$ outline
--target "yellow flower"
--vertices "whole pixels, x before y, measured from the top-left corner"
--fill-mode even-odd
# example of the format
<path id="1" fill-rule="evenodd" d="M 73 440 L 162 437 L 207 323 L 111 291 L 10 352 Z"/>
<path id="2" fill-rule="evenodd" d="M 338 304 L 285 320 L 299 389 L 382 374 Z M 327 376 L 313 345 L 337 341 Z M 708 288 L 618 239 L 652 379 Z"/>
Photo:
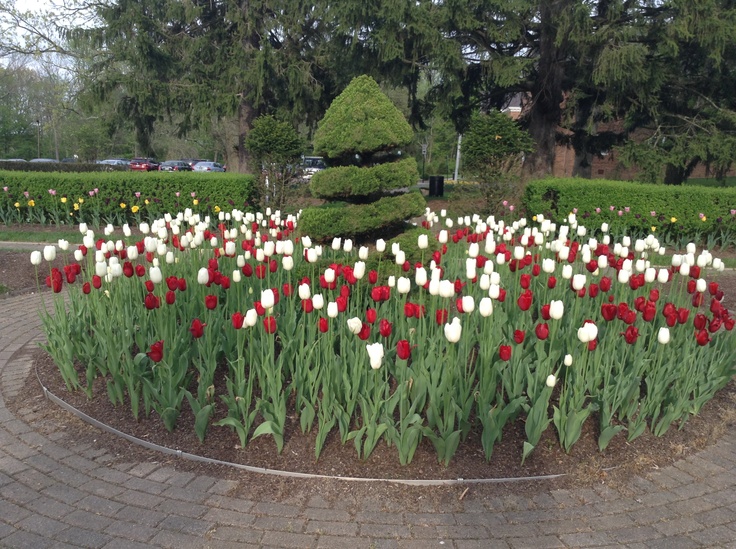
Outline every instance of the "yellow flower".
<path id="1" fill-rule="evenodd" d="M 78 200 L 79 205 L 80 204 L 84 203 L 84 198 L 81 198 L 81 196 Z"/>
<path id="2" fill-rule="evenodd" d="M 537 217 L 535 214 L 532 218 L 532 220 L 536 222 L 537 221 Z"/>
<path id="3" fill-rule="evenodd" d="M 67 197 L 61 197 L 61 203 L 65 204 L 67 201 Z"/>
<path id="4" fill-rule="evenodd" d="M 501 139 L 503 137 L 499 135 L 496 135 L 495 138 L 497 140 Z"/>
<path id="5" fill-rule="evenodd" d="M 674 223 L 677 222 L 677 218 L 673 216 L 674 217 L 671 217 L 670 221 L 672 222 L 670 223 Z"/>
<path id="6" fill-rule="evenodd" d="M 15 202 L 14 205 L 15 208 L 19 208 L 20 207 L 20 203 L 19 202 Z"/>
<path id="7" fill-rule="evenodd" d="M 80 209 L 80 205 L 78 203 L 74 203 L 73 208 L 76 212 L 77 211 Z"/>
<path id="8" fill-rule="evenodd" d="M 216 205 L 214 208 L 214 212 L 217 213 L 218 213 L 222 210 L 221 209 L 220 207 Z"/>
<path id="9" fill-rule="evenodd" d="M 32 199 L 28 201 L 28 206 L 30 207 L 34 207 L 35 205 L 35 201 Z"/>
<path id="10" fill-rule="evenodd" d="M 147 199 L 145 199 L 144 203 L 146 204 L 144 205 L 149 205 L 149 200 Z"/>
<path id="11" fill-rule="evenodd" d="M 702 222 L 705 222 L 707 219 L 706 215 L 705 217 L 704 215 L 701 219 Z"/>
<path id="12" fill-rule="evenodd" d="M 131 212 L 135 214 L 136 213 L 140 210 L 139 206 L 135 205 L 131 207 Z"/>
<path id="13" fill-rule="evenodd" d="M 125 203 L 120 203 L 120 207 L 121 209 L 125 209 L 127 207 Z"/>
<path id="14" fill-rule="evenodd" d="M 657 227 L 656 226 L 652 226 L 651 228 L 651 232 L 656 232 Z"/>
<path id="15" fill-rule="evenodd" d="M 69 212 L 69 215 L 72 216 L 75 214 L 73 212 Z"/>
<path id="16" fill-rule="evenodd" d="M 199 204 L 199 200 L 198 199 L 194 199 L 193 201 L 193 205 L 195 205 L 195 206 Z"/>

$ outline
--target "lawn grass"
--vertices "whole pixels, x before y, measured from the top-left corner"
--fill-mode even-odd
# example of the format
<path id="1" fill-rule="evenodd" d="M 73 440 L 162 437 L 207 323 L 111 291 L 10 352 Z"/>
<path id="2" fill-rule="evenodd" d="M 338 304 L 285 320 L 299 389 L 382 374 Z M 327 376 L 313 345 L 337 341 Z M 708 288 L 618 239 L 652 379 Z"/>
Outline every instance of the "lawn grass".
<path id="1" fill-rule="evenodd" d="M 713 187 L 732 187 L 736 186 L 736 177 L 726 177 L 723 181 L 719 181 L 713 178 L 691 178 L 686 181 L 684 185 L 695 185 Z"/>
<path id="2" fill-rule="evenodd" d="M 0 230 L 0 241 L 15 242 L 33 242 L 55 244 L 61 239 L 67 240 L 72 244 L 82 244 L 82 236 L 78 230 L 57 230 L 50 228 L 48 231 L 30 230 L 26 231 L 19 229 L 8 230 L 6 229 Z"/>

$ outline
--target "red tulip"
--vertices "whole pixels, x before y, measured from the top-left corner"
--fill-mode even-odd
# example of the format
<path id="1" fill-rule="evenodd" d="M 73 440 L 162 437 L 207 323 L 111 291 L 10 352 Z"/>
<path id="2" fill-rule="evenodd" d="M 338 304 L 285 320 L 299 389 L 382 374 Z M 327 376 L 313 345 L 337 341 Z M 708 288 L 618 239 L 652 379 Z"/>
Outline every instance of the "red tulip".
<path id="1" fill-rule="evenodd" d="M 511 346 L 505 345 L 501 345 L 499 348 L 499 356 L 501 360 L 508 361 L 510 361 L 512 349 L 511 351 Z"/>
<path id="2" fill-rule="evenodd" d="M 694 327 L 698 330 L 703 330 L 705 327 L 707 323 L 707 316 L 706 318 L 704 314 L 697 314 L 694 318 L 694 323 L 693 321 Z"/>
<path id="3" fill-rule="evenodd" d="M 293 294 L 293 287 L 292 285 L 288 283 L 284 283 L 282 287 L 282 291 L 285 297 L 290 298 Z"/>
<path id="4" fill-rule="evenodd" d="M 597 339 L 589 342 L 588 343 L 588 349 L 589 351 L 593 351 L 596 350 L 598 342 Z"/>
<path id="5" fill-rule="evenodd" d="M 642 314 L 643 319 L 647 322 L 652 322 L 656 315 L 656 305 L 652 302 L 647 302 L 647 303 Z"/>
<path id="6" fill-rule="evenodd" d="M 370 308 L 369 307 L 366 311 L 366 319 L 369 324 L 374 324 L 377 318 L 377 313 L 376 309 Z"/>
<path id="7" fill-rule="evenodd" d="M 402 360 L 406 360 L 410 357 L 411 351 L 410 343 L 406 340 L 399 340 L 397 343 L 397 356 Z"/>
<path id="8" fill-rule="evenodd" d="M 676 325 L 677 321 L 677 315 L 673 313 L 667 316 L 666 315 L 665 321 L 668 327 L 673 327 Z"/>
<path id="9" fill-rule="evenodd" d="M 663 308 L 662 313 L 663 316 L 667 317 L 673 314 L 676 314 L 677 310 L 675 306 L 672 302 L 666 302 Z"/>
<path id="10" fill-rule="evenodd" d="M 189 330 L 194 338 L 197 339 L 202 337 L 204 332 L 204 328 L 206 324 L 201 322 L 201 319 L 195 318 L 192 322 Z"/>
<path id="11" fill-rule="evenodd" d="M 138 264 L 135 268 L 135 272 L 136 274 L 139 278 L 145 276 L 146 272 L 145 268 L 142 264 Z"/>
<path id="12" fill-rule="evenodd" d="M 374 284 L 377 282 L 378 278 L 378 274 L 376 270 L 370 270 L 368 274 L 368 279 L 370 284 Z"/>
<path id="13" fill-rule="evenodd" d="M 540 323 L 535 328 L 535 332 L 538 339 L 542 340 L 546 340 L 549 335 L 549 326 L 545 323 Z"/>
<path id="14" fill-rule="evenodd" d="M 379 321 L 379 332 L 382 336 L 388 338 L 391 334 L 393 325 L 386 319 L 384 318 Z"/>
<path id="15" fill-rule="evenodd" d="M 690 310 L 685 308 L 679 308 L 677 311 L 678 323 L 681 324 L 685 324 L 687 321 L 689 316 Z"/>
<path id="16" fill-rule="evenodd" d="M 361 331 L 358 333 L 358 337 L 362 340 L 367 340 L 370 336 L 370 325 L 366 323 L 364 323 L 363 322 Z"/>
<path id="17" fill-rule="evenodd" d="M 277 272 L 278 267 L 278 263 L 275 259 L 271 259 L 268 264 L 269 270 L 272 274 L 273 273 Z"/>
<path id="18" fill-rule="evenodd" d="M 525 273 L 520 276 L 520 286 L 524 289 L 529 289 L 531 281 L 531 275 Z"/>
<path id="19" fill-rule="evenodd" d="M 160 304 L 160 299 L 150 292 L 145 296 L 144 303 L 148 310 L 159 308 Z"/>
<path id="20" fill-rule="evenodd" d="M 178 288 L 178 278 L 175 276 L 170 276 L 165 279 L 165 280 L 168 290 L 173 291 L 177 290 Z"/>
<path id="21" fill-rule="evenodd" d="M 256 311 L 258 316 L 264 316 L 266 313 L 266 309 L 265 309 L 260 301 L 255 301 L 254 303 L 254 307 Z"/>
<path id="22" fill-rule="evenodd" d="M 123 273 L 125 277 L 130 278 L 134 275 L 135 271 L 133 266 L 131 262 L 127 261 L 123 263 Z"/>
<path id="23" fill-rule="evenodd" d="M 611 279 L 605 276 L 601 278 L 599 286 L 600 286 L 601 291 L 606 292 L 610 291 L 611 285 Z"/>
<path id="24" fill-rule="evenodd" d="M 161 361 L 163 357 L 163 352 L 164 342 L 165 341 L 161 340 L 156 342 L 150 346 L 150 351 L 146 354 L 151 360 L 157 363 Z"/>
<path id="25" fill-rule="evenodd" d="M 253 269 L 251 265 L 246 263 L 241 269 L 243 275 L 247 277 L 251 277 L 253 273 Z"/>
<path id="26" fill-rule="evenodd" d="M 525 338 L 525 331 L 519 330 L 515 330 L 513 336 L 514 341 L 518 344 L 522 344 Z"/>
<path id="27" fill-rule="evenodd" d="M 724 320 L 724 325 L 726 330 L 729 331 L 733 330 L 735 322 L 733 318 L 727 316 Z"/>
<path id="28" fill-rule="evenodd" d="M 703 346 L 707 345 L 710 341 L 710 338 L 708 334 L 707 330 L 703 329 L 696 333 L 696 341 L 698 345 Z"/>
<path id="29" fill-rule="evenodd" d="M 601 313 L 604 319 L 609 322 L 616 318 L 617 314 L 617 308 L 614 304 L 606 303 L 601 305 Z"/>
<path id="30" fill-rule="evenodd" d="M 501 288 L 499 290 L 498 302 L 505 302 L 506 296 L 507 293 L 505 289 Z"/>
<path id="31" fill-rule="evenodd" d="M 255 267 L 255 274 L 257 279 L 264 279 L 266 275 L 267 269 L 267 268 L 264 264 L 260 264 Z"/>
<path id="32" fill-rule="evenodd" d="M 263 323 L 265 330 L 268 334 L 272 334 L 276 332 L 277 328 L 276 318 L 272 316 L 268 316 L 263 319 Z"/>
<path id="33" fill-rule="evenodd" d="M 326 333 L 328 330 L 328 322 L 327 318 L 321 317 L 318 320 L 318 328 L 321 333 Z"/>
<path id="34" fill-rule="evenodd" d="M 695 293 L 697 284 L 696 280 L 692 279 L 688 280 L 687 287 L 687 292 L 691 294 Z"/>
<path id="35" fill-rule="evenodd" d="M 708 290 L 711 296 L 713 296 L 717 294 L 719 290 L 719 283 L 717 282 L 710 282 L 708 286 Z"/>
<path id="36" fill-rule="evenodd" d="M 634 344 L 639 336 L 639 332 L 638 329 L 631 325 L 627 327 L 625 332 L 621 334 L 625 339 L 628 344 Z"/>
<path id="37" fill-rule="evenodd" d="M 631 325 L 632 324 L 636 321 L 637 313 L 633 310 L 628 310 L 623 316 L 622 320 L 627 324 Z"/>
<path id="38" fill-rule="evenodd" d="M 549 289 L 554 289 L 556 285 L 557 281 L 555 277 L 553 276 L 551 276 L 548 278 L 547 285 Z"/>
<path id="39" fill-rule="evenodd" d="M 233 326 L 233 328 L 237 330 L 242 328 L 244 321 L 244 316 L 243 314 L 239 312 L 234 312 L 231 317 L 231 321 Z"/>
<path id="40" fill-rule="evenodd" d="M 535 277 L 539 276 L 539 275 L 541 271 L 541 266 L 537 263 L 535 263 L 532 268 L 532 275 Z"/>
<path id="41" fill-rule="evenodd" d="M 100 289 L 102 280 L 99 276 L 93 274 L 92 279 L 92 286 L 96 289 Z"/>
<path id="42" fill-rule="evenodd" d="M 531 307 L 532 301 L 532 294 L 530 290 L 526 290 L 518 297 L 517 304 L 522 311 L 527 311 Z"/>
<path id="43" fill-rule="evenodd" d="M 703 294 L 699 292 L 695 292 L 697 293 L 693 294 L 692 301 L 692 305 L 695 307 L 700 307 L 700 305 L 702 305 L 704 298 L 703 299 Z"/>
<path id="44" fill-rule="evenodd" d="M 306 313 L 310 313 L 314 310 L 313 303 L 311 298 L 307 298 L 309 299 L 302 300 L 301 303 L 302 310 Z"/>
<path id="45" fill-rule="evenodd" d="M 551 316 L 550 315 L 550 310 L 551 306 L 550 304 L 546 304 L 541 307 L 541 315 L 544 321 L 545 320 L 550 320 Z"/>
<path id="46" fill-rule="evenodd" d="M 218 299 L 217 296 L 209 294 L 205 296 L 205 305 L 207 309 L 212 310 L 216 308 L 218 303 Z"/>
<path id="47" fill-rule="evenodd" d="M 174 291 L 168 290 L 165 296 L 166 304 L 170 305 L 174 304 L 176 300 L 176 295 Z"/>
<path id="48" fill-rule="evenodd" d="M 338 308 L 338 312 L 345 312 L 347 307 L 348 302 L 346 297 L 340 296 L 339 296 L 335 299 Z"/>
<path id="49" fill-rule="evenodd" d="M 445 309 L 438 309 L 435 314 L 436 322 L 437 324 L 441 326 L 448 322 L 449 315 L 447 310 Z"/>
<path id="50" fill-rule="evenodd" d="M 696 279 L 700 278 L 701 270 L 699 266 L 695 265 L 694 265 L 690 267 L 689 274 L 691 278 Z"/>
<path id="51" fill-rule="evenodd" d="M 653 302 L 659 301 L 658 300 L 660 296 L 659 291 L 660 290 L 654 289 L 652 289 L 649 294 L 649 300 Z"/>

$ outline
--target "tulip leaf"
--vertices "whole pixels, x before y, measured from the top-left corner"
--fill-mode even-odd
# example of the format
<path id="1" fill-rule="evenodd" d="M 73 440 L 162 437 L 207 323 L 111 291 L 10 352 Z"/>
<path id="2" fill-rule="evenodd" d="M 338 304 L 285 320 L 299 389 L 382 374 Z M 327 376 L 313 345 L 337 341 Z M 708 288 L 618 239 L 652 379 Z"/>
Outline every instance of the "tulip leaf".
<path id="1" fill-rule="evenodd" d="M 599 451 L 605 450 L 608 445 L 613 437 L 618 433 L 624 430 L 624 426 L 620 425 L 609 425 L 601 431 L 598 440 Z"/>
<path id="2" fill-rule="evenodd" d="M 208 404 L 200 409 L 197 413 L 195 417 L 195 432 L 200 442 L 204 442 L 206 431 L 209 424 L 209 420 L 212 414 L 213 410 L 213 404 Z"/>

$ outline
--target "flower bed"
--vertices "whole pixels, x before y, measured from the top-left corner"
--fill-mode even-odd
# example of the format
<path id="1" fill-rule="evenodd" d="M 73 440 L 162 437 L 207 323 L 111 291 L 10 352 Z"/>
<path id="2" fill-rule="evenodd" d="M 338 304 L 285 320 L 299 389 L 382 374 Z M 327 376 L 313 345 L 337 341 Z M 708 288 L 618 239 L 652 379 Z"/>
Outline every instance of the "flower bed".
<path id="1" fill-rule="evenodd" d="M 431 231 L 417 236 L 418 261 L 411 265 L 401 244 L 378 241 L 370 248 L 337 239 L 328 247 L 313 245 L 308 236 L 296 237 L 298 219 L 276 213 L 255 214 L 232 211 L 211 222 L 187 211 L 140 227 L 145 238 L 135 241 L 126 227 L 119 240 L 110 226 L 103 239 L 81 226 L 85 244 L 73 253 L 60 241 L 68 266 L 50 273 L 47 282 L 57 293 L 68 284 L 71 300 L 56 302 L 54 315 L 43 315 L 49 350 L 69 387 L 90 392 L 96 378 L 104 378 L 111 402 L 130 406 L 132 415 L 155 413 L 172 430 L 183 405 L 193 408 L 197 435 L 203 440 L 209 428 L 233 429 L 243 447 L 254 437 L 271 436 L 279 452 L 283 447 L 287 414 L 297 414 L 302 431 L 316 430 L 315 456 L 333 431 L 365 459 L 382 440 L 395 448 L 401 464 L 409 462 L 423 437 L 431 441 L 441 462 L 448 464 L 463 439 L 476 430 L 488 460 L 509 422 L 524 421 L 524 459 L 531 454 L 546 429 L 553 424 L 562 447 L 569 452 L 587 420 L 597 418 L 601 450 L 616 436 L 638 437 L 647 429 L 660 436 L 674 424 L 682 424 L 733 377 L 733 320 L 721 303 L 722 293 L 711 277 L 724 267 L 720 260 L 692 245 L 663 269 L 649 263 L 664 251 L 655 237 L 612 241 L 605 226 L 589 231 L 572 215 L 559 227 L 538 215 L 534 224 L 522 219 L 510 225 L 476 216 L 461 220 L 457 228 L 437 229 L 454 224 L 429 211 L 424 225 Z M 31 255 L 34 263 L 55 259 L 55 246 Z M 227 415 L 213 416 L 218 399 L 226 404 Z"/>

